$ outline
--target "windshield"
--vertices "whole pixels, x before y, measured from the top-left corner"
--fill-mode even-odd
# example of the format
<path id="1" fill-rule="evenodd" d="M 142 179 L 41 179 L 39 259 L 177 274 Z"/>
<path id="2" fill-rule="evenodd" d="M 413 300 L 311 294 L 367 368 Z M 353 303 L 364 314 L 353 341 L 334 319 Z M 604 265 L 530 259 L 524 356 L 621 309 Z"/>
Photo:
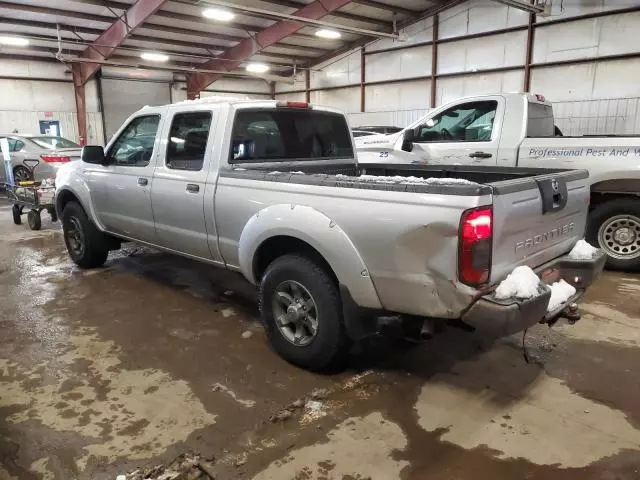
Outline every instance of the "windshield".
<path id="1" fill-rule="evenodd" d="M 39 137 L 31 137 L 28 139 L 39 146 L 39 147 L 47 149 L 72 148 L 80 148 L 80 145 L 76 144 L 76 143 L 62 137 L 56 136 L 41 136 Z"/>

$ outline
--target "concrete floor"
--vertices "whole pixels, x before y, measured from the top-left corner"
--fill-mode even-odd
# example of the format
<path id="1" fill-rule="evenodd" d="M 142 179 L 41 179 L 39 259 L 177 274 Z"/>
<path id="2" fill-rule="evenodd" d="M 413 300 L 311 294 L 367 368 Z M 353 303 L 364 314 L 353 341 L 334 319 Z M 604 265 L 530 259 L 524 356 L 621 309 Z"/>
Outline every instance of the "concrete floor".
<path id="1" fill-rule="evenodd" d="M 606 273 L 583 302 L 584 317 L 576 326 L 535 327 L 526 339 L 531 362 L 524 363 L 519 335 L 488 346 L 461 331 L 449 330 L 431 343 L 409 349 L 380 340 L 353 357 L 348 372 L 330 376 L 315 375 L 290 366 L 270 351 L 256 316 L 253 290 L 239 277 L 188 261 L 130 246 L 111 257 L 105 269 L 83 273 L 69 262 L 57 226 L 45 221 L 41 233 L 12 225 L 9 208 L 0 205 L 0 479 L 109 479 L 140 466 L 167 463 L 182 452 L 198 452 L 214 462 L 218 479 L 431 479 L 580 479 L 619 480 L 640 478 L 640 310 L 640 276 Z M 288 406 L 292 417 L 281 421 L 269 420 Z M 300 398 L 304 407 L 291 405 Z"/>

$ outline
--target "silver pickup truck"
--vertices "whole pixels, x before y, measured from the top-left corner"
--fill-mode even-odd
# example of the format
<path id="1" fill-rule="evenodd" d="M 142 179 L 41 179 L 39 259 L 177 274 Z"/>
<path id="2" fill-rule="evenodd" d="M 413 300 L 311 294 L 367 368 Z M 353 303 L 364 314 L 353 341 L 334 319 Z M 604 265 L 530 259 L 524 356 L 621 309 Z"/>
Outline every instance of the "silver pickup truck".
<path id="1" fill-rule="evenodd" d="M 99 267 L 122 241 L 133 241 L 241 273 L 259 288 L 259 309 L 273 347 L 288 361 L 310 369 L 324 369 L 342 357 L 352 341 L 376 333 L 379 316 L 398 315 L 407 329 L 429 335 L 438 324 L 455 323 L 505 336 L 537 323 L 553 321 L 585 291 L 602 269 L 605 257 L 600 253 L 587 260 L 572 260 L 568 253 L 584 233 L 589 200 L 588 172 L 513 168 L 373 165 L 362 171 L 357 164 L 352 137 L 344 115 L 334 110 L 295 102 L 255 101 L 196 101 L 142 109 L 131 116 L 106 147 L 84 147 L 81 161 L 62 166 L 57 177 L 56 207 L 61 216 L 66 244 L 72 260 L 83 268 Z M 525 299 L 496 299 L 494 287 L 518 266 L 530 266 L 543 279 L 537 294 Z M 547 285 L 563 278 L 578 289 L 560 308 L 547 312 L 551 290 Z"/>

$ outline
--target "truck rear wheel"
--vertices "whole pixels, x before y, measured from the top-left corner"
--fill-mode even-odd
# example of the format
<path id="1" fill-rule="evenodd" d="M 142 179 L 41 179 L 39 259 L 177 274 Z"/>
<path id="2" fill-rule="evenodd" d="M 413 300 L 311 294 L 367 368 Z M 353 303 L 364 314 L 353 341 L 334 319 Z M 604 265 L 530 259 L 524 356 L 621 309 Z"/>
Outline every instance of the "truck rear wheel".
<path id="1" fill-rule="evenodd" d="M 105 236 L 102 232 L 100 232 L 87 216 L 83 208 L 77 202 L 69 202 L 65 207 L 62 214 L 62 224 L 65 243 L 69 254 L 72 260 L 79 266 L 86 269 L 99 267 L 105 263 L 109 251 Z"/>
<path id="2" fill-rule="evenodd" d="M 611 269 L 629 271 L 635 271 L 640 270 L 640 201 L 628 198 L 618 198 L 598 204 L 590 213 L 587 231 L 587 238 L 589 242 L 604 250 L 608 257 L 606 266 Z"/>
<path id="3" fill-rule="evenodd" d="M 342 305 L 338 289 L 330 275 L 320 266 L 310 259 L 300 255 L 284 255 L 271 263 L 267 268 L 262 278 L 259 291 L 259 305 L 261 316 L 265 324 L 269 339 L 274 349 L 286 360 L 301 367 L 317 371 L 335 367 L 344 357 L 349 347 L 349 340 L 346 334 L 343 318 Z"/>

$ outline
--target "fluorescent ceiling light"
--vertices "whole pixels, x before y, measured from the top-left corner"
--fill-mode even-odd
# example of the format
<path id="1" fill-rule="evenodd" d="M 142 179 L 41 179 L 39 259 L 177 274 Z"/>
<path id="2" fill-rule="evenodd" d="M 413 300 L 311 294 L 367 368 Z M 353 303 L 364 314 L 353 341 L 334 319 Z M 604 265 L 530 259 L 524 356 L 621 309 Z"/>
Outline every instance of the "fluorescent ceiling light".
<path id="1" fill-rule="evenodd" d="M 270 70 L 270 68 L 268 65 L 260 63 L 251 63 L 246 66 L 246 70 L 247 72 L 256 73 L 264 73 Z"/>
<path id="2" fill-rule="evenodd" d="M 236 15 L 231 11 L 214 8 L 210 8 L 203 10 L 202 15 L 206 18 L 223 22 L 228 22 L 232 20 Z"/>
<path id="3" fill-rule="evenodd" d="M 327 39 L 336 39 L 341 38 L 341 34 L 339 31 L 327 29 L 320 29 L 315 32 L 316 36 Z"/>
<path id="4" fill-rule="evenodd" d="M 139 56 L 144 60 L 156 62 L 165 62 L 169 60 L 169 56 L 165 54 L 154 52 L 144 52 Z"/>
<path id="5" fill-rule="evenodd" d="M 29 40 L 25 38 L 9 36 L 0 36 L 0 44 L 11 46 L 26 46 L 29 44 Z"/>

